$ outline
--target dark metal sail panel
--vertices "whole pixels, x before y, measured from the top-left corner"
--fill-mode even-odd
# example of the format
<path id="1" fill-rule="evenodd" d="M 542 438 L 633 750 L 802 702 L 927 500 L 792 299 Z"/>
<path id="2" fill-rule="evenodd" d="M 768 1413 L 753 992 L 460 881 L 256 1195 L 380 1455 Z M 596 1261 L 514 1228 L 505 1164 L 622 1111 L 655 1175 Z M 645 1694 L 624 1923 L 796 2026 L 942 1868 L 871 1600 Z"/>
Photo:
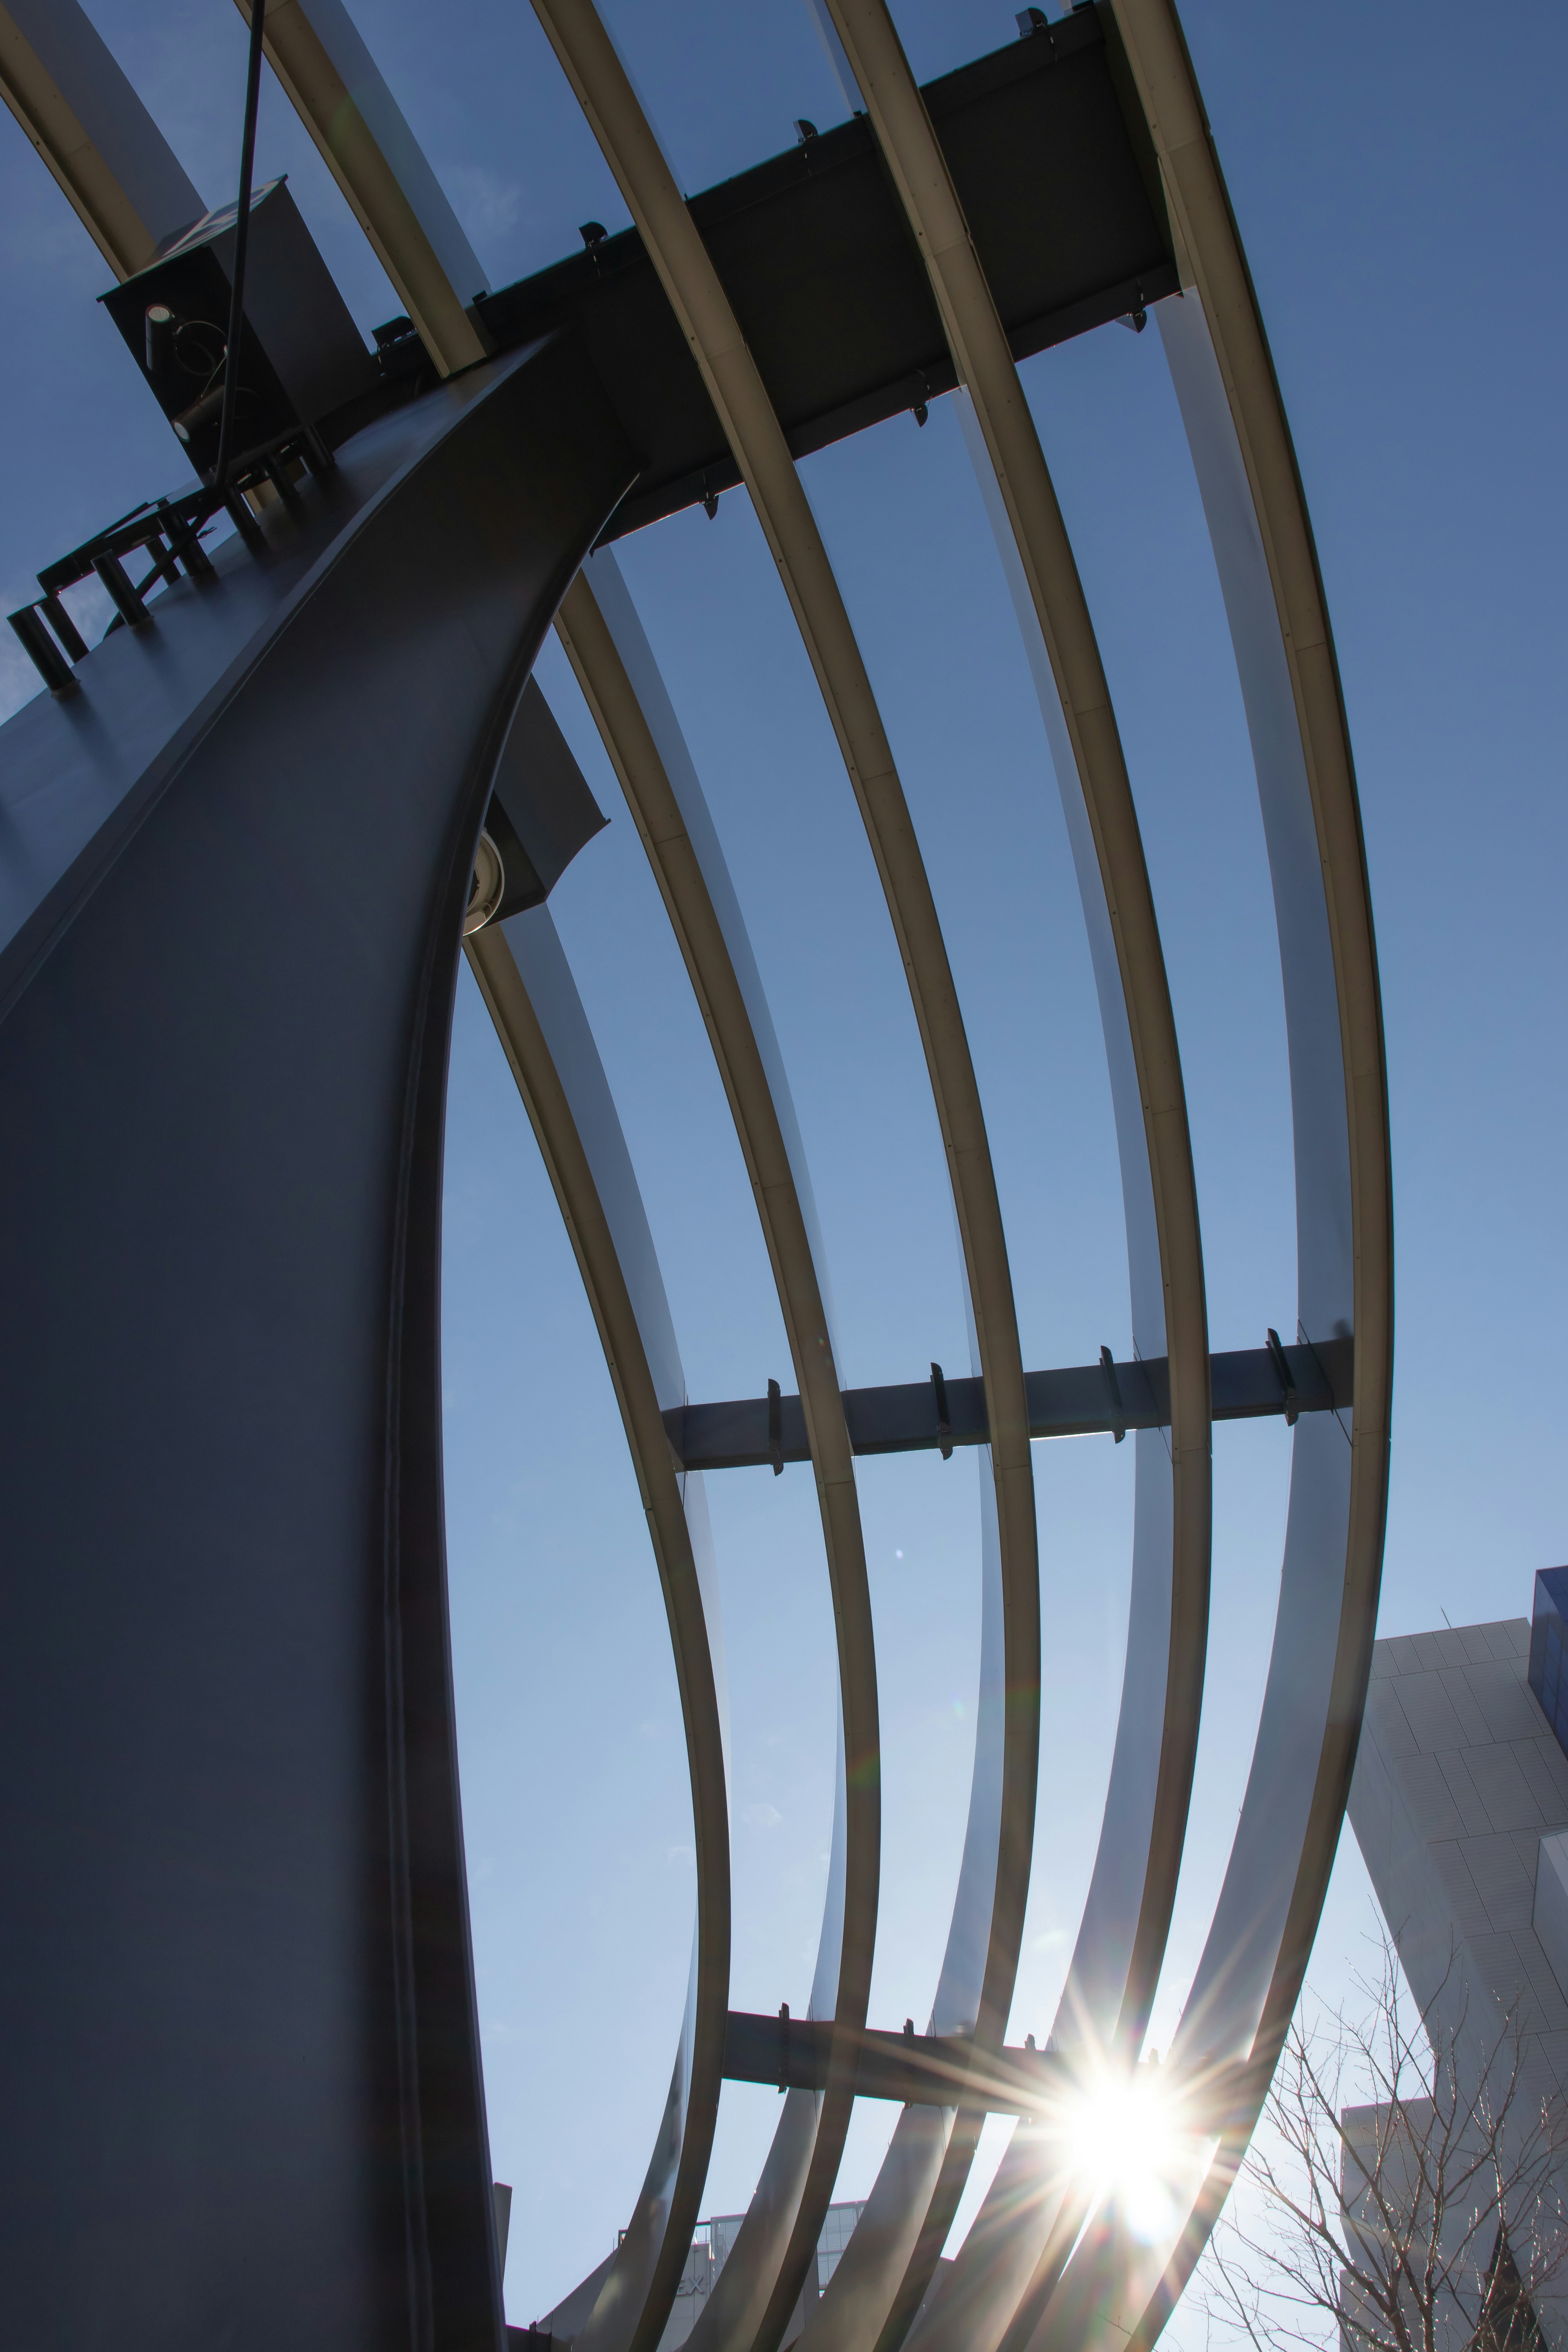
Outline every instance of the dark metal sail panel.
<path id="1" fill-rule="evenodd" d="M 1020 358 L 1174 291 L 1177 284 L 1147 131 L 1131 124 L 1118 96 L 1114 32 L 1087 9 L 928 85 L 924 91 L 1016 355 Z M 691 207 L 795 456 L 801 456 L 953 387 L 955 376 L 922 265 L 866 121 L 857 118 L 690 199 Z M 579 330 L 627 433 L 644 457 L 643 475 L 605 534 L 614 538 L 737 482 L 739 475 L 689 349 L 636 230 L 628 230 L 481 301 L 484 322 L 503 345 L 568 320 Z"/>
<path id="2" fill-rule="evenodd" d="M 0 2253 L 7 2343 L 349 2352 L 500 2345 L 499 2273 L 468 1939 L 447 1627 L 437 1344 L 443 1101 L 461 917 L 501 732 L 560 595 L 634 467 L 583 357 L 564 340 L 473 373 L 377 426 L 268 523 L 259 559 L 237 542 L 82 662 L 69 700 L 37 699 L 0 731 L 5 995 L 0 1012 L 0 1479 L 6 1525 L 0 1591 Z"/>

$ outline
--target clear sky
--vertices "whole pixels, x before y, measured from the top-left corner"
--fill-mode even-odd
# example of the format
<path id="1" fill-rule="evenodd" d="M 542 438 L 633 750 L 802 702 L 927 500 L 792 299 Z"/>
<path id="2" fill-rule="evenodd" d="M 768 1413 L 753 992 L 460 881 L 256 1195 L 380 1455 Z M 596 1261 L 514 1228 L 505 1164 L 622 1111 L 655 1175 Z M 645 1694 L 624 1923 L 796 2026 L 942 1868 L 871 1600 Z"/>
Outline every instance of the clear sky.
<path id="1" fill-rule="evenodd" d="M 1527 1613 L 1531 1570 L 1568 1557 L 1562 1460 L 1564 801 L 1563 88 L 1568 24 L 1555 9 L 1188 0 L 1185 21 L 1268 329 L 1313 515 L 1355 744 L 1381 956 L 1393 1109 L 1397 1252 L 1397 1378 L 1384 1631 Z M 694 1874 L 682 1736 L 657 1580 L 603 1359 L 530 1129 L 466 974 L 454 1040 L 447 1169 L 444 1370 L 453 1609 L 468 1855 L 495 2172 L 516 2186 L 507 2305 L 516 2321 L 541 2314 L 607 2251 L 643 2171 L 671 2063 L 689 1944 Z M 1077 1363 L 1131 1346 L 1119 1191 L 1098 1017 L 1057 792 L 1015 622 L 950 403 L 814 457 L 805 469 L 901 764 L 963 992 L 997 1163 L 1027 1363 Z M 864 835 L 797 635 L 742 492 L 622 543 L 622 560 L 708 790 L 770 994 L 812 1162 L 852 1385 L 966 1363 L 952 1213 L 914 1022 Z M 1289 1109 L 1279 971 L 1257 795 L 1215 578 L 1158 337 L 1108 329 L 1026 363 L 1025 381 L 1075 539 L 1130 757 L 1184 1045 L 1215 1347 L 1253 1346 L 1295 1321 Z M 553 642 L 539 676 L 611 821 L 552 901 L 616 1094 L 661 1254 L 692 1397 L 758 1394 L 789 1360 L 739 1149 L 668 923 L 594 730 Z M 735 2007 L 805 2007 L 825 1873 L 832 1768 L 832 1625 L 811 1477 L 805 1468 L 710 1478 L 734 1717 Z M 883 1703 L 885 1860 L 873 2023 L 928 2014 L 963 1839 L 976 1669 L 976 1463 L 960 1454 L 861 1465 Z M 39 565 L 182 475 L 177 449 L 100 310 L 106 268 L 9 116 L 0 120 L 0 590 L 17 605 Z M 523 0 L 353 0 L 353 13 L 498 286 L 574 248 L 578 222 L 626 211 Z M 1099 1829 L 1125 1629 L 1132 1452 L 1099 1439 L 1036 1447 L 1046 1638 L 1043 1799 L 1013 2038 L 1048 2028 Z M 1216 1891 L 1251 1750 L 1277 1591 L 1289 1452 L 1280 1426 L 1215 1432 L 1215 1631 L 1192 1833 L 1152 2039 L 1163 2048 Z M 837 120 L 834 87 L 802 1 L 619 0 L 606 11 L 689 191 L 789 145 L 793 117 Z M 237 171 L 245 27 L 226 0 L 89 0 L 89 10 L 209 203 L 229 195 Z M 258 170 L 284 171 L 362 327 L 399 306 L 279 89 L 265 83 Z M 903 0 L 897 20 L 922 79 L 1012 37 L 1008 5 Z M 743 2207 L 778 2105 L 769 2091 L 728 2089 L 704 2210 Z M 1364 1875 L 1347 1840 L 1314 1963 L 1325 1988 L 1342 1982 L 1370 1922 Z M 838 2193 L 864 2194 L 893 2116 L 872 2106 L 857 2117 Z M 4 635 L 0 714 L 36 682 Z"/>

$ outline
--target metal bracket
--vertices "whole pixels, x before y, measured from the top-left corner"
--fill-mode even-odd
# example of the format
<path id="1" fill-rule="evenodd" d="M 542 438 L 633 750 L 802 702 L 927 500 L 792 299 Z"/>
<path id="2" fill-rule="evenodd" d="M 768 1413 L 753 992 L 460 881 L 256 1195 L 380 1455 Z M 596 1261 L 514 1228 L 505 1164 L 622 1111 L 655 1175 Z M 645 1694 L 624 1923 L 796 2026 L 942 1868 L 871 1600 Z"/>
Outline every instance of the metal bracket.
<path id="1" fill-rule="evenodd" d="M 946 1385 L 942 1367 L 933 1360 L 930 1369 L 935 1408 L 940 1453 L 943 1460 L 951 1459 L 952 1451 L 951 1420 Z"/>
<path id="2" fill-rule="evenodd" d="M 1111 1432 L 1116 1444 L 1122 1443 L 1126 1433 L 1125 1414 L 1113 1357 L 1109 1348 L 1102 1345 L 1100 1351 L 1100 1364 L 1104 1376 L 1110 1406 Z"/>
<path id="3" fill-rule="evenodd" d="M 784 1465 L 783 1446 L 782 1391 L 778 1381 L 769 1379 L 767 1391 L 768 1436 L 768 1454 L 774 1477 L 782 1475 Z"/>
<path id="4" fill-rule="evenodd" d="M 1288 1426 L 1293 1426 L 1298 1417 L 1299 1401 L 1298 1393 L 1283 1348 L 1277 1331 L 1270 1326 L 1267 1331 L 1267 1346 L 1283 1392 L 1285 1419 Z"/>

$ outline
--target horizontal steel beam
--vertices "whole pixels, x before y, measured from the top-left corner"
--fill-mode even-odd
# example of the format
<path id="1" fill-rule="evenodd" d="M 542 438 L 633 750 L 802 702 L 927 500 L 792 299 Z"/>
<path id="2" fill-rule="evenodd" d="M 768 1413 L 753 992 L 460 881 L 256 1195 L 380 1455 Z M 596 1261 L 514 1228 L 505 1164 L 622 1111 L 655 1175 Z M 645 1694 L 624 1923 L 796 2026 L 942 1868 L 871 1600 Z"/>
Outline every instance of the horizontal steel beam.
<path id="1" fill-rule="evenodd" d="M 1059 2116 L 1087 2093 L 1079 2064 L 1052 2049 L 1008 2046 L 990 2058 L 979 2057 L 967 2037 L 915 2033 L 910 2022 L 902 2033 L 868 2029 L 849 2037 L 856 2059 L 854 2095 L 907 2105 L 978 2108 L 1046 2122 Z M 826 2088 L 836 2027 L 832 2020 L 791 2019 L 786 2007 L 776 2015 L 729 2012 L 723 2073 L 728 2079 L 816 2092 Z M 1171 2117 L 1176 2127 L 1200 2133 L 1215 2131 L 1247 2095 L 1252 2069 L 1242 2063 L 1227 2063 L 1201 2070 L 1162 2070 L 1159 2078 L 1169 2091 Z"/>
<path id="2" fill-rule="evenodd" d="M 1347 1409 L 1352 1402 L 1353 1342 L 1347 1337 L 1325 1342 L 1218 1352 L 1210 1357 L 1214 1420 L 1224 1421 Z M 1034 1371 L 1025 1376 L 1031 1438 L 1110 1433 L 1169 1425 L 1168 1376 L 1164 1358 L 1113 1363 L 1106 1350 L 1100 1364 Z M 946 1379 L 936 1365 L 926 1381 L 847 1391 L 845 1404 L 853 1452 L 866 1455 L 984 1444 L 990 1436 L 982 1380 L 970 1377 Z M 671 1444 L 687 1470 L 773 1465 L 810 1460 L 800 1399 L 771 1386 L 767 1397 L 684 1405 L 664 1416 Z"/>
<path id="3" fill-rule="evenodd" d="M 1015 357 L 1026 356 L 1176 291 L 1179 284 L 1147 129 L 1119 96 L 1117 61 L 1100 13 L 1084 8 L 925 86 L 924 92 Z M 689 209 L 796 459 L 885 418 L 924 406 L 958 381 L 924 269 L 868 121 L 859 119 L 802 135 L 801 144 L 689 199 Z M 586 224 L 584 250 L 477 300 L 474 312 L 500 350 L 568 324 L 580 333 L 626 431 L 645 457 L 643 474 L 604 534 L 612 540 L 735 486 L 741 475 L 691 351 L 636 228 L 611 235 Z M 422 356 L 411 338 L 401 358 L 412 365 Z"/>
<path id="4" fill-rule="evenodd" d="M 868 2029 L 854 2037 L 857 2056 L 855 2095 L 905 2103 L 952 2106 L 963 2091 L 966 2104 L 1014 2115 L 1033 2114 L 1048 2102 L 1052 2087 L 1065 2081 L 1062 2062 L 1052 2053 L 1007 2047 L 992 2060 L 975 2061 L 971 2042 L 964 2037 L 915 2034 L 910 2027 L 901 2034 Z M 776 2016 L 730 2011 L 724 2059 L 724 2078 L 821 2092 L 827 2085 L 834 2022 L 791 2018 L 785 2009 Z M 984 2067 L 984 2076 L 972 2075 L 972 2066 Z"/>

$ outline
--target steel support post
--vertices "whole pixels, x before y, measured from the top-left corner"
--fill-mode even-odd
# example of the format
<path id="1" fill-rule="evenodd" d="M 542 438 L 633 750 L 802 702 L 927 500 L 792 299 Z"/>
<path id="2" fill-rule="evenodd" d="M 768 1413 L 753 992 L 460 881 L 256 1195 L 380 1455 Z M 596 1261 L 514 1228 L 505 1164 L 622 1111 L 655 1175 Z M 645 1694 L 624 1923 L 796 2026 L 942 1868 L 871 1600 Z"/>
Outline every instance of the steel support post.
<path id="1" fill-rule="evenodd" d="M 8 1340 L 0 1360 L 0 1468 L 8 1527 L 0 1608 L 0 2004 L 11 2024 L 0 2057 L 0 2254 L 9 2339 L 144 2352 L 219 2342 L 234 2352 L 496 2352 L 502 2328 L 458 1792 L 445 1574 L 437 1340 L 443 1101 L 459 935 L 480 823 L 510 717 L 565 585 L 637 469 L 578 348 L 558 340 L 443 388 L 346 444 L 335 473 L 268 518 L 263 558 L 231 541 L 213 579 L 183 582 L 83 663 L 68 702 L 39 697 L 5 727 L 0 904 L 0 1255 Z"/>

